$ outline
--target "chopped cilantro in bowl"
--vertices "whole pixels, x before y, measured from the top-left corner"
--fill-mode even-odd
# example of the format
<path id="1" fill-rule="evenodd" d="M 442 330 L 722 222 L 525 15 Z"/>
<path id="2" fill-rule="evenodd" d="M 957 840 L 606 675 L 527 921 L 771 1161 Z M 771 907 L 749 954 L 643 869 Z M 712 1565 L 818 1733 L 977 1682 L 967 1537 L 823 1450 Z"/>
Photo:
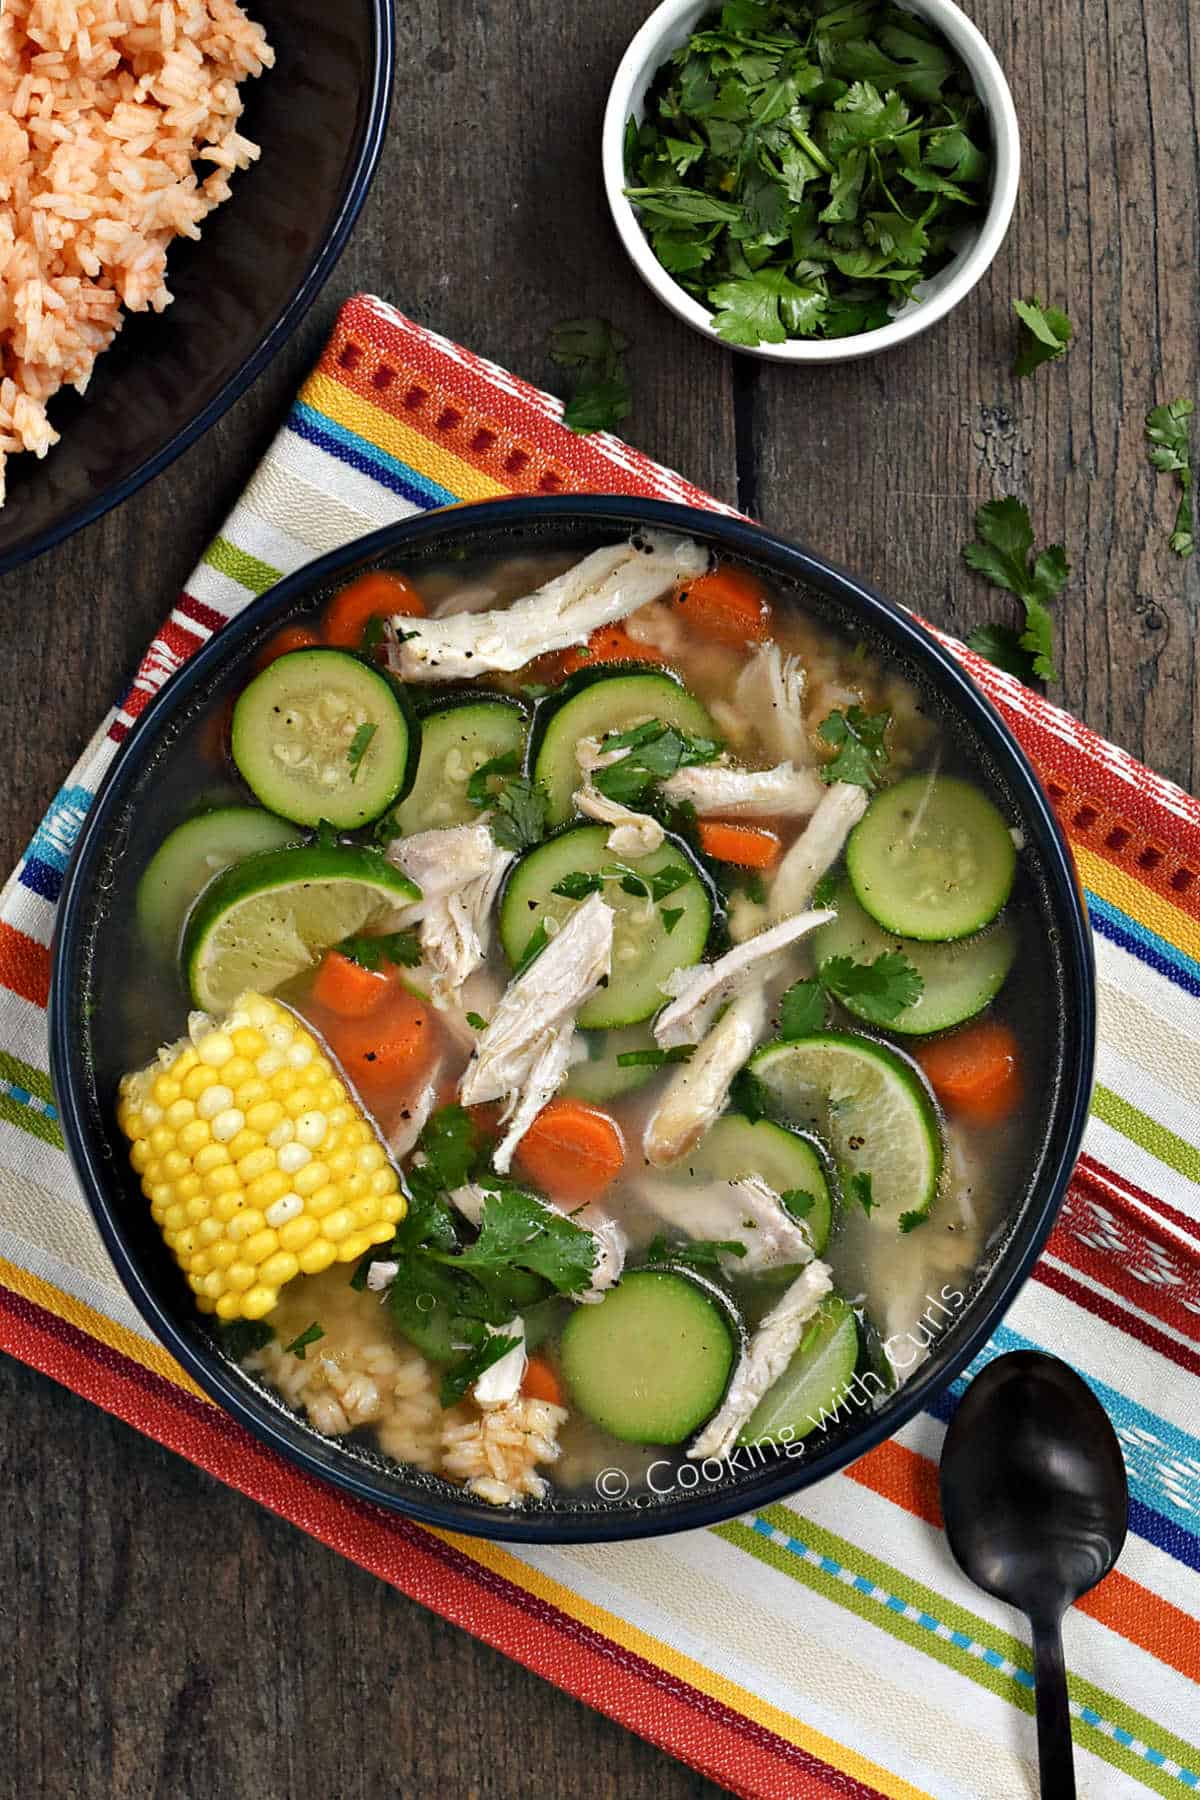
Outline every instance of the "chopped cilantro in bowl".
<path id="1" fill-rule="evenodd" d="M 960 300 L 990 263 L 1008 225 L 1017 185 L 1018 137 L 1011 96 L 991 50 L 951 0 L 919 0 L 918 11 L 902 10 L 887 0 L 730 0 L 710 10 L 683 0 L 665 0 L 634 40 L 615 81 L 605 122 L 605 178 L 618 229 L 642 277 L 688 322 L 733 346 L 778 359 L 826 361 L 868 353 L 921 331 Z"/>

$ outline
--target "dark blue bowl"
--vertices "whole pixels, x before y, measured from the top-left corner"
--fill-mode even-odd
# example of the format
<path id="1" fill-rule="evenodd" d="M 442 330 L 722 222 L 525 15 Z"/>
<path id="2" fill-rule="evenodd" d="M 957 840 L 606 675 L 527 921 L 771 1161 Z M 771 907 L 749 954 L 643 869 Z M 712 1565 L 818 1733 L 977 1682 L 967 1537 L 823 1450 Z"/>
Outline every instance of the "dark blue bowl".
<path id="1" fill-rule="evenodd" d="M 840 1469 L 886 1438 L 940 1395 L 984 1343 L 1027 1276 L 1049 1233 L 1077 1155 L 1091 1087 L 1094 1047 L 1094 973 L 1090 932 L 1068 849 L 1038 779 L 1002 719 L 946 651 L 909 615 L 821 559 L 740 521 L 665 503 L 624 498 L 565 496 L 501 501 L 418 516 L 313 563 L 257 600 L 171 680 L 132 732 L 87 818 L 61 900 L 50 1010 L 52 1071 L 68 1149 L 108 1250 L 134 1302 L 155 1334 L 203 1388 L 254 1434 L 287 1457 L 361 1498 L 442 1528 L 510 1540 L 562 1543 L 658 1534 L 708 1525 L 779 1499 Z M 883 648 L 951 719 L 957 740 L 1002 789 L 1024 833 L 1050 993 L 1042 995 L 1040 1016 L 1046 1023 L 1045 1090 L 1026 1192 L 1014 1196 L 1014 1220 L 987 1273 L 941 1330 L 927 1362 L 878 1412 L 861 1412 L 806 1443 L 802 1455 L 699 1486 L 652 1506 L 565 1502 L 511 1514 L 470 1501 L 446 1483 L 402 1472 L 366 1449 L 321 1438 L 216 1351 L 149 1216 L 114 1119 L 115 1078 L 129 1055 L 118 1020 L 128 954 L 120 922 L 149 848 L 143 824 L 161 760 L 181 726 L 205 703 L 234 690 L 264 640 L 286 620 L 364 569 L 457 554 L 484 555 L 532 545 L 587 549 L 646 524 L 684 532 L 763 569 L 778 587 L 799 589 L 806 607 L 835 627 Z"/>
<path id="2" fill-rule="evenodd" d="M 276 67 L 242 85 L 246 109 L 239 129 L 262 147 L 259 162 L 233 177 L 233 197 L 206 220 L 200 241 L 177 241 L 168 255 L 168 284 L 176 298 L 164 315 L 130 315 L 110 350 L 99 358 L 85 397 L 66 390 L 52 402 L 49 416 L 62 438 L 42 462 L 25 453 L 8 459 L 8 501 L 0 513 L 0 572 L 41 552 L 118 504 L 162 470 L 216 421 L 251 383 L 294 330 L 334 267 L 362 205 L 382 148 L 390 102 L 396 40 L 392 0 L 349 0 L 332 7 L 320 0 L 247 0 L 247 12 L 263 24 L 276 51 Z"/>

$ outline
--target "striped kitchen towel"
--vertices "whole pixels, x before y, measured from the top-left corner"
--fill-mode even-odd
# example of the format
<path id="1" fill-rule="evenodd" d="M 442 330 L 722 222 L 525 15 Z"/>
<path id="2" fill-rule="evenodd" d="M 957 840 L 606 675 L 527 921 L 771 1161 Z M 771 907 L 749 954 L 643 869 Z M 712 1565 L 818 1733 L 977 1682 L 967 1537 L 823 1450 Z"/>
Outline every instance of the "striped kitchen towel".
<path id="1" fill-rule="evenodd" d="M 244 497 L 195 572 L 125 695 L 61 790 L 0 902 L 0 1344 L 739 1793 L 759 1797 L 875 1795 L 1007 1800 L 1036 1792 L 1031 1658 L 1022 1623 L 956 1574 L 940 1532 L 935 1469 L 943 1432 L 964 1383 L 858 1463 L 796 1499 L 721 1527 L 668 1540 L 593 1548 L 504 1548 L 423 1529 L 351 1500 L 278 1460 L 207 1400 L 153 1340 L 119 1287 L 67 1164 L 47 1073 L 45 1015 L 55 903 L 76 829 L 119 744 L 159 685 L 240 607 L 286 572 L 356 535 L 417 510 L 515 492 L 616 491 L 717 504 L 613 437 L 576 438 L 561 426 L 559 403 L 367 297 L 346 306 L 328 348 Z M 1068 1621 L 1070 1680 L 1082 1793 L 1100 1797 L 1200 1789 L 1200 1012 L 1200 806 L 1016 682 L 955 646 L 1038 764 L 1074 848 L 1092 912 L 1099 968 L 1101 1035 L 1095 1103 L 1077 1176 L 1036 1273 L 979 1359 L 1032 1343 L 1068 1359 L 1092 1384 L 1119 1429 L 1131 1477 L 1131 1533 L 1119 1566 Z"/>

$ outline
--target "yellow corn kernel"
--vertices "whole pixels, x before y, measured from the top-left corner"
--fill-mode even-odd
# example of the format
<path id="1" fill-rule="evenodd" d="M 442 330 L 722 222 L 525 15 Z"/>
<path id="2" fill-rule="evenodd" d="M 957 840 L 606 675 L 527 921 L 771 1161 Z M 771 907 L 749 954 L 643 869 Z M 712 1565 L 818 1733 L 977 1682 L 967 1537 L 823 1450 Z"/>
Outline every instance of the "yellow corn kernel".
<path id="1" fill-rule="evenodd" d="M 299 1275 L 356 1259 L 373 1245 L 386 1243 L 407 1208 L 398 1178 L 372 1125 L 337 1074 L 319 1041 L 280 1002 L 248 993 L 222 1022 L 202 1030 L 177 1053 L 163 1052 L 151 1068 L 129 1075 L 121 1085 L 117 1116 L 155 1220 L 183 1270 L 199 1310 L 226 1319 L 260 1319 L 275 1307 L 281 1287 Z"/>

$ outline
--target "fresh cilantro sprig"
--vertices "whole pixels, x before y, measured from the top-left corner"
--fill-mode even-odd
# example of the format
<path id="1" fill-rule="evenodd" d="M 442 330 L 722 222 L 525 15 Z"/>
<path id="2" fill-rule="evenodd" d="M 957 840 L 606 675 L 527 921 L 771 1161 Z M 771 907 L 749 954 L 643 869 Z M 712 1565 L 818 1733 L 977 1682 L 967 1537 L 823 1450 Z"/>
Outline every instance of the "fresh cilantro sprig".
<path id="1" fill-rule="evenodd" d="M 1023 630 L 996 625 L 979 628 L 966 638 L 970 648 L 1028 683 L 1035 678 L 1056 682 L 1059 678 L 1053 659 L 1053 629 L 1049 606 L 1065 585 L 1071 571 L 1063 546 L 1055 545 L 1034 555 L 1034 535 L 1027 508 L 1019 499 L 1009 496 L 980 506 L 974 518 L 978 540 L 965 546 L 962 553 L 966 563 L 992 585 L 1017 595 L 1026 610 Z"/>
<path id="2" fill-rule="evenodd" d="M 577 384 L 574 394 L 565 403 L 562 423 L 579 435 L 617 428 L 632 412 L 632 396 L 623 360 L 630 341 L 606 319 L 592 317 L 563 321 L 550 332 L 549 357 L 556 366 L 575 372 Z"/>
<path id="3" fill-rule="evenodd" d="M 439 1398 L 442 1406 L 447 1409 L 462 1400 L 475 1381 L 522 1341 L 519 1337 L 493 1331 L 485 1333 L 480 1342 L 459 1361 L 445 1371 L 440 1382 Z"/>
<path id="4" fill-rule="evenodd" d="M 658 260 L 680 285 L 709 308 L 721 339 L 739 345 L 870 331 L 887 323 L 892 311 L 954 255 L 956 233 L 977 218 L 989 181 L 986 119 L 967 73 L 938 32 L 886 0 L 726 0 L 661 67 L 647 97 L 643 122 L 629 121 L 625 141 L 626 190 Z"/>
<path id="5" fill-rule="evenodd" d="M 508 752 L 484 762 L 468 779 L 466 792 L 469 803 L 478 809 L 489 811 L 489 828 L 493 839 L 499 848 L 521 853 L 539 843 L 545 835 L 548 811 L 548 796 L 543 785 L 519 774 L 519 760 L 515 752 Z"/>
<path id="6" fill-rule="evenodd" d="M 364 722 L 357 727 L 347 752 L 347 759 L 351 773 L 351 781 L 356 782 L 364 757 L 378 729 L 377 723 Z"/>
<path id="7" fill-rule="evenodd" d="M 719 1269 L 724 1257 L 733 1257 L 739 1259 L 746 1255 L 746 1246 L 738 1240 L 710 1240 L 704 1239 L 676 1240 L 659 1233 L 647 1245 L 644 1254 L 644 1261 L 649 1264 L 670 1263 L 701 1271 Z"/>
<path id="8" fill-rule="evenodd" d="M 336 947 L 339 953 L 369 971 L 379 972 L 388 964 L 400 967 L 417 967 L 421 960 L 421 948 L 418 935 L 414 930 L 403 929 L 395 932 L 376 936 L 356 935 L 342 940 Z"/>
<path id="9" fill-rule="evenodd" d="M 860 1205 L 865 1213 L 869 1217 L 878 1204 L 873 1194 L 873 1176 L 863 1170 L 849 1176 L 845 1181 L 846 1197 Z"/>
<path id="10" fill-rule="evenodd" d="M 634 809 L 645 801 L 654 785 L 668 778 L 682 768 L 712 762 L 720 755 L 723 747 L 718 740 L 692 736 L 658 720 L 650 720 L 630 730 L 605 737 L 601 746 L 605 753 L 624 749 L 627 753 L 618 760 L 596 771 L 592 777 L 593 786 L 608 799 Z"/>
<path id="11" fill-rule="evenodd" d="M 859 962 L 846 955 L 825 958 L 815 976 L 800 980 L 786 990 L 780 1000 L 779 1037 L 786 1042 L 805 1037 L 824 1029 L 827 995 L 848 1004 L 859 1016 L 879 1025 L 890 1024 L 922 996 L 924 980 L 902 951 L 883 952 L 871 962 Z"/>
<path id="12" fill-rule="evenodd" d="M 1192 482 L 1190 423 L 1194 408 L 1191 399 L 1180 398 L 1150 410 L 1146 422 L 1146 436 L 1151 446 L 1149 454 L 1153 466 L 1162 473 L 1175 473 L 1178 477 L 1179 499 L 1175 522 L 1169 541 L 1171 550 L 1181 557 L 1191 557 L 1196 546 L 1191 494 Z"/>
<path id="13" fill-rule="evenodd" d="M 689 1062 L 694 1052 L 694 1045 L 680 1045 L 668 1049 L 652 1048 L 623 1052 L 617 1055 L 617 1066 L 624 1068 L 640 1067 L 659 1068 L 672 1064 Z"/>
<path id="14" fill-rule="evenodd" d="M 818 734 L 823 741 L 835 747 L 836 755 L 820 769 L 821 778 L 828 783 L 843 782 L 873 790 L 889 760 L 885 740 L 891 712 L 869 713 L 860 706 L 852 705 L 846 711 L 836 710 L 830 713 L 821 724 Z"/>
<path id="15" fill-rule="evenodd" d="M 325 1336 L 324 1330 L 315 1320 L 291 1342 L 285 1348 L 285 1353 L 294 1355 L 302 1361 L 306 1360 L 307 1349 Z"/>
<path id="16" fill-rule="evenodd" d="M 898 1222 L 899 1229 L 902 1234 L 908 1234 L 929 1222 L 930 1215 L 928 1211 L 914 1209 L 900 1214 Z"/>
<path id="17" fill-rule="evenodd" d="M 1028 301 L 1016 300 L 1012 304 L 1020 322 L 1020 341 L 1014 364 L 1014 374 L 1019 377 L 1028 376 L 1045 362 L 1061 358 L 1069 347 L 1072 336 L 1071 322 L 1064 312 L 1051 306 L 1044 306 L 1036 297 Z"/>

